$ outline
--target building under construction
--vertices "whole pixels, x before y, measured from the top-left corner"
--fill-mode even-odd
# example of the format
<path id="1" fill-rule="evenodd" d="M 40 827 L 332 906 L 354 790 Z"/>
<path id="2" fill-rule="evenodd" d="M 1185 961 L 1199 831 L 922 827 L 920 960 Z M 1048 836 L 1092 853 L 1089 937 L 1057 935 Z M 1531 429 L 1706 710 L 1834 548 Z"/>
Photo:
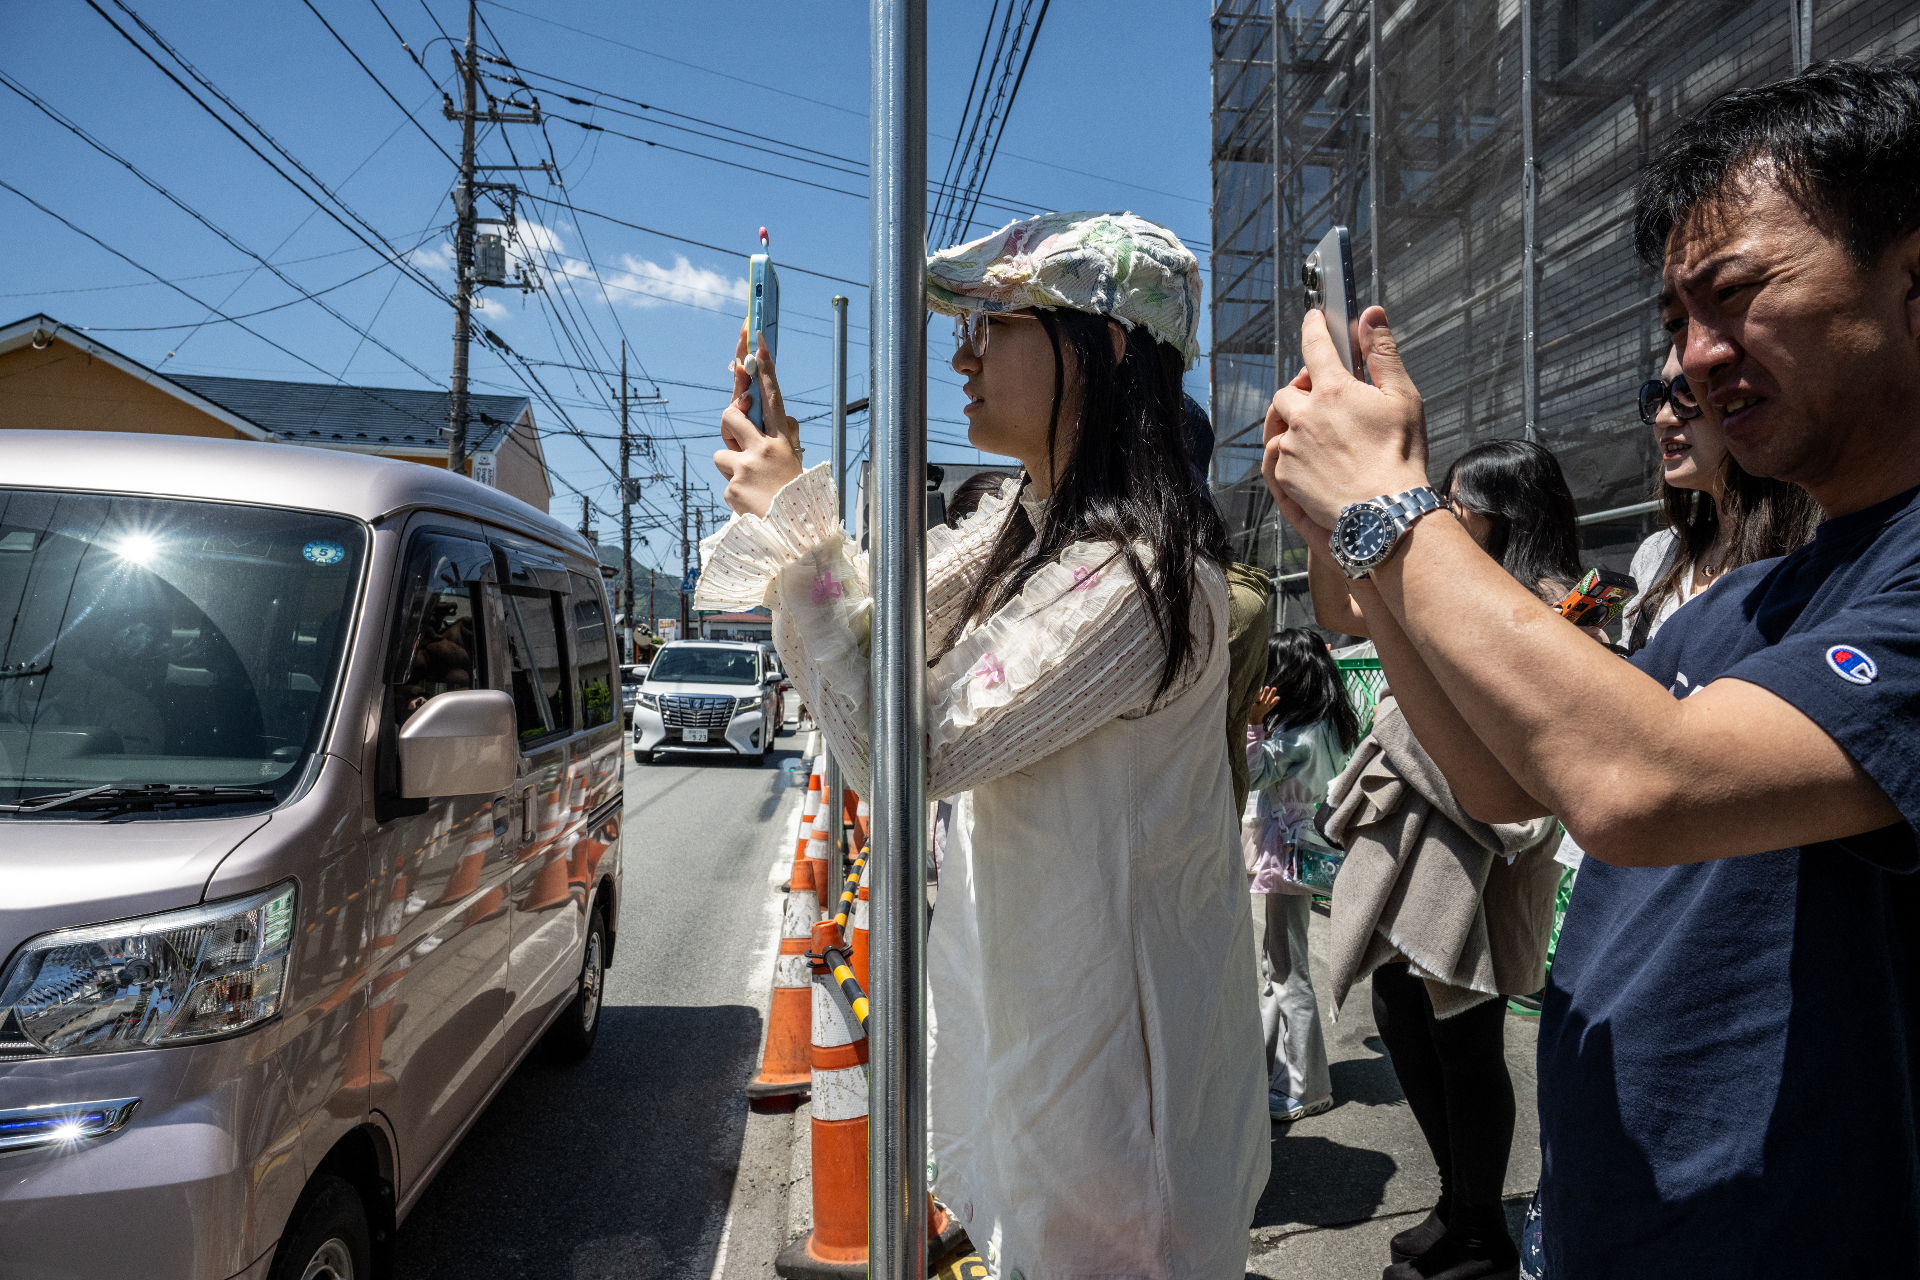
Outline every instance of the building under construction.
<path id="1" fill-rule="evenodd" d="M 1658 374 L 1668 346 L 1658 320 L 1658 278 L 1637 259 L 1631 239 L 1636 175 L 1668 129 L 1725 90 L 1784 78 L 1809 61 L 1920 50 L 1920 7 L 1907 0 L 1221 0 L 1213 10 L 1212 412 L 1220 442 L 1213 479 L 1241 558 L 1287 575 L 1283 620 L 1304 621 L 1304 549 L 1277 516 L 1259 477 L 1260 424 L 1275 385 L 1297 372 L 1302 260 L 1335 223 L 1351 228 L 1357 307 L 1377 301 L 1388 308 L 1405 361 L 1425 400 L 1434 475 L 1474 442 L 1532 435 L 1559 455 L 1579 506 L 1587 561 L 1621 568 L 1651 526 L 1646 501 L 1657 477 L 1657 449 L 1634 411 L 1637 384 Z"/>

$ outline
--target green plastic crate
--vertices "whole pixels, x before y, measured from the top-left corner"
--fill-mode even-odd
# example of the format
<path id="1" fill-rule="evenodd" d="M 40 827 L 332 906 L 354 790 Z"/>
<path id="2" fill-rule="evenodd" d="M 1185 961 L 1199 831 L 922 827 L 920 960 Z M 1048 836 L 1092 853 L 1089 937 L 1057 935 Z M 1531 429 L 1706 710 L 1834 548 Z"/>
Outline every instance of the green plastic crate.
<path id="1" fill-rule="evenodd" d="M 1380 660 L 1375 657 L 1335 658 L 1336 667 L 1340 672 L 1346 695 L 1359 723 L 1359 734 L 1364 738 L 1371 730 L 1376 706 L 1385 682 Z"/>

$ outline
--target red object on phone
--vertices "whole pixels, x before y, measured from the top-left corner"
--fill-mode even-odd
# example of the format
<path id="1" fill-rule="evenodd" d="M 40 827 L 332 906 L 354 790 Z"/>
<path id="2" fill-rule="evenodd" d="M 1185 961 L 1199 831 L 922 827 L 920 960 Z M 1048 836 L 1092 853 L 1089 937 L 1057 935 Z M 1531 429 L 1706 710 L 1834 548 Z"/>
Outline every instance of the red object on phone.
<path id="1" fill-rule="evenodd" d="M 1559 612 L 1576 626 L 1587 627 L 1606 625 L 1618 619 L 1623 609 L 1637 593 L 1637 583 L 1631 576 L 1604 569 L 1591 569 L 1580 581 L 1556 606 Z"/>

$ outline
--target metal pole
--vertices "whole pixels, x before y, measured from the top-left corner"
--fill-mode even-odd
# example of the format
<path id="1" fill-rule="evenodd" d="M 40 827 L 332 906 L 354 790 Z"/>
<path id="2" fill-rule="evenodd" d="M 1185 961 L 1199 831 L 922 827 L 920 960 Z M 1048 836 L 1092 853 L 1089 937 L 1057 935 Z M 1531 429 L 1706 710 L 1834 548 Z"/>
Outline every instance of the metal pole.
<path id="1" fill-rule="evenodd" d="M 1538 441 L 1539 383 L 1537 324 L 1537 202 L 1538 180 L 1535 135 L 1534 0 L 1520 0 L 1521 82 L 1521 114 L 1523 158 L 1522 339 L 1523 437 L 1529 441 Z"/>
<path id="2" fill-rule="evenodd" d="M 621 400 L 620 465 L 622 566 L 624 589 L 626 599 L 623 662 L 634 662 L 633 630 L 636 609 L 633 558 L 632 495 L 630 491 L 630 471 L 631 441 L 628 416 L 629 402 L 626 343 L 623 338 L 621 345 Z"/>
<path id="3" fill-rule="evenodd" d="M 1788 0 L 1792 64 L 1796 75 L 1806 70 L 1812 59 L 1813 29 L 1813 0 Z"/>
<path id="4" fill-rule="evenodd" d="M 1368 155 L 1369 251 L 1371 274 L 1369 304 L 1384 306 L 1381 278 L 1380 247 L 1381 243 L 1380 222 L 1381 203 L 1380 196 L 1380 43 L 1379 0 L 1369 0 Z"/>
<path id="5" fill-rule="evenodd" d="M 1273 0 L 1273 17 L 1270 43 L 1272 64 L 1270 154 L 1272 163 L 1273 265 L 1274 386 L 1278 388 L 1288 382 L 1286 352 L 1293 338 L 1286 325 L 1283 295 L 1290 278 L 1290 250 L 1286 247 L 1283 196 L 1282 142 L 1284 65 L 1283 25 L 1287 0 Z"/>
<path id="6" fill-rule="evenodd" d="M 456 474 L 465 474 L 467 459 L 468 379 L 476 215 L 474 199 L 477 64 L 475 31 L 476 11 L 474 0 L 469 0 L 463 74 L 462 148 L 457 199 L 455 327 L 453 361 L 450 379 L 448 468 Z"/>
<path id="7" fill-rule="evenodd" d="M 836 513 L 844 520 L 844 486 L 846 461 L 847 317 L 848 298 L 836 294 L 831 300 L 834 345 L 832 403 L 832 470 L 836 499 Z M 829 750 L 823 777 L 824 796 L 834 816 L 829 823 L 829 904 L 837 903 L 843 890 L 847 851 L 843 816 L 841 808 L 842 780 L 838 763 Z"/>
<path id="8" fill-rule="evenodd" d="M 689 565 L 687 460 L 684 445 L 682 451 L 681 499 L 680 521 L 681 569 L 677 632 L 676 639 L 684 641 L 689 638 L 687 633 L 690 613 L 688 596 L 685 588 Z"/>
<path id="9" fill-rule="evenodd" d="M 872 742 L 872 1003 L 870 1077 L 869 1275 L 875 1280 L 923 1280 L 927 1263 L 926 1028 L 925 578 L 926 390 L 925 253 L 926 201 L 926 0 L 872 0 L 870 206 L 872 359 L 870 435 L 878 518 L 873 538 Z"/>

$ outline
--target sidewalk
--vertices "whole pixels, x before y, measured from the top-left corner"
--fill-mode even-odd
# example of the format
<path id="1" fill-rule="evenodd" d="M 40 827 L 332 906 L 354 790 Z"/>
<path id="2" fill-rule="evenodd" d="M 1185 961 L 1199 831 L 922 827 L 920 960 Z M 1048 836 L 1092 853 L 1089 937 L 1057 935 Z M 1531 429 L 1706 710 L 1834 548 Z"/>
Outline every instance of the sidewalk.
<path id="1" fill-rule="evenodd" d="M 1438 1198 L 1439 1184 L 1430 1154 L 1399 1088 L 1371 1015 L 1370 985 L 1363 981 L 1350 992 L 1338 1023 L 1327 1018 L 1331 989 L 1324 960 L 1330 927 L 1324 902 L 1316 905 L 1310 927 L 1310 957 L 1327 1040 L 1335 1104 L 1331 1111 L 1287 1125 L 1274 1125 L 1272 1175 L 1254 1216 L 1248 1275 L 1289 1279 L 1346 1280 L 1377 1276 L 1390 1262 L 1388 1238 L 1420 1221 Z M 1537 1019 L 1509 1015 L 1506 1020 L 1507 1057 L 1516 1097 L 1516 1126 L 1505 1188 L 1509 1226 L 1514 1233 L 1539 1175 L 1535 1063 Z"/>

